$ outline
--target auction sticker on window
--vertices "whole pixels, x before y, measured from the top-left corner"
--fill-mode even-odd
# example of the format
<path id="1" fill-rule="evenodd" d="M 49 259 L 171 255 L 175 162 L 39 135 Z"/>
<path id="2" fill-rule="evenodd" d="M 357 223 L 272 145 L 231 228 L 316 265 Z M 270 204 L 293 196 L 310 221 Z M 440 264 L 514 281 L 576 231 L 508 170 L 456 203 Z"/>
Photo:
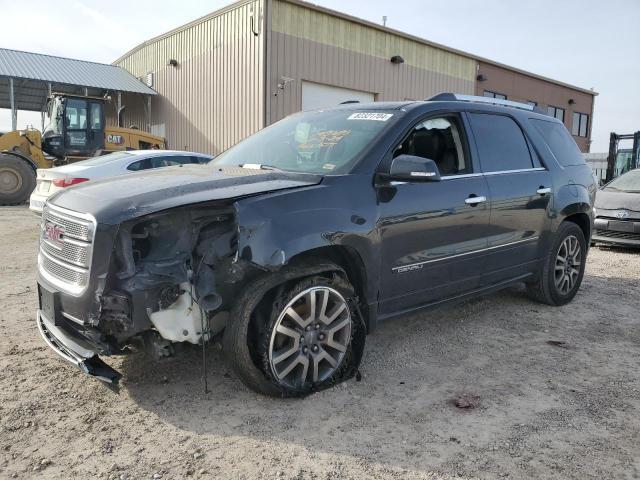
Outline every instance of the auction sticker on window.
<path id="1" fill-rule="evenodd" d="M 347 120 L 363 120 L 380 121 L 385 122 L 394 115 L 387 113 L 365 112 L 358 112 L 360 113 L 355 113 L 349 116 Z"/>

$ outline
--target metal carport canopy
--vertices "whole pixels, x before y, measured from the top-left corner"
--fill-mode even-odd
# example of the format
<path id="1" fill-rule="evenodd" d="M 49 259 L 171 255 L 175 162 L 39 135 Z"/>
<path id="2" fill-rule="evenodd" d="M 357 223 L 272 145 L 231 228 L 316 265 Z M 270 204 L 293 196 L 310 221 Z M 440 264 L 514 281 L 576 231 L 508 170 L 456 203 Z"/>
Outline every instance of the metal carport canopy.
<path id="1" fill-rule="evenodd" d="M 108 92 L 127 92 L 148 95 L 156 95 L 156 92 L 125 70 L 117 66 L 73 59 L 0 48 L 0 108 L 10 109 L 14 112 L 18 110 L 42 111 L 49 93 L 56 92 L 101 96 Z"/>

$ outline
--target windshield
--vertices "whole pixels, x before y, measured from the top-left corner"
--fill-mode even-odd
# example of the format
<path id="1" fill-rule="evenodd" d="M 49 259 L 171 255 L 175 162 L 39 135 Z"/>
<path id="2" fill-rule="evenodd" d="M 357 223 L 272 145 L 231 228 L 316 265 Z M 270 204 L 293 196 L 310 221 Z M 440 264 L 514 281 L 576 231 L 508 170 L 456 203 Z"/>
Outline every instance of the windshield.
<path id="1" fill-rule="evenodd" d="M 78 162 L 74 162 L 73 165 L 78 166 L 93 166 L 100 165 L 127 158 L 131 158 L 135 156 L 129 153 L 123 152 L 115 152 L 105 155 L 96 157 L 86 160 Z"/>
<path id="2" fill-rule="evenodd" d="M 66 107 L 66 126 L 70 129 L 86 129 L 87 115 L 87 102 L 82 100 L 72 99 L 68 99 Z"/>
<path id="3" fill-rule="evenodd" d="M 611 182 L 605 186 L 605 190 L 609 190 L 629 192 L 640 192 L 640 169 L 636 169 L 628 172 L 625 174 L 615 179 Z"/>
<path id="4" fill-rule="evenodd" d="M 306 112 L 289 117 L 253 135 L 220 155 L 211 164 L 215 166 L 230 165 L 251 165 L 297 172 L 329 174 L 339 174 L 349 172 L 359 156 L 370 143 L 380 134 L 397 112 L 355 112 L 351 110 L 331 110 L 329 111 Z"/>
<path id="5" fill-rule="evenodd" d="M 619 150 L 616 158 L 615 171 L 615 175 L 621 175 L 633 169 L 632 162 L 632 151 L 626 149 L 624 150 Z"/>

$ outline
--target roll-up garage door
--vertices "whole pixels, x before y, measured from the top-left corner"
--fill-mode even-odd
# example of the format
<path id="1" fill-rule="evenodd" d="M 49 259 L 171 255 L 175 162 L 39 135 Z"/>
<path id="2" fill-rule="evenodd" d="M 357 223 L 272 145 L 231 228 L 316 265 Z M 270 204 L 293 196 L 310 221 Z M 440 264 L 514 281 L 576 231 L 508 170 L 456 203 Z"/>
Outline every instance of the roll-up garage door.
<path id="1" fill-rule="evenodd" d="M 376 99 L 373 93 L 342 88 L 318 83 L 302 81 L 302 110 L 310 110 L 335 106 L 346 101 L 358 101 L 362 103 L 372 102 Z"/>

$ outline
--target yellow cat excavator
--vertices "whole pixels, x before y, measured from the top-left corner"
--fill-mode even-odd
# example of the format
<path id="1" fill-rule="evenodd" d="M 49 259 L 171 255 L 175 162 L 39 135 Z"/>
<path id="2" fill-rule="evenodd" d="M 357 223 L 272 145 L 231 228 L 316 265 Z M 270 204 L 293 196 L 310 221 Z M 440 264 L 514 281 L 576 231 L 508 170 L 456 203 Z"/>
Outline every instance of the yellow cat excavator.
<path id="1" fill-rule="evenodd" d="M 54 93 L 49 98 L 47 104 L 49 123 L 42 132 L 32 128 L 0 134 L 0 205 L 12 205 L 26 202 L 36 185 L 36 169 L 61 165 L 120 150 L 143 149 L 166 149 L 165 139 L 133 128 L 125 128 L 105 126 L 104 104 L 107 100 L 103 98 Z"/>

